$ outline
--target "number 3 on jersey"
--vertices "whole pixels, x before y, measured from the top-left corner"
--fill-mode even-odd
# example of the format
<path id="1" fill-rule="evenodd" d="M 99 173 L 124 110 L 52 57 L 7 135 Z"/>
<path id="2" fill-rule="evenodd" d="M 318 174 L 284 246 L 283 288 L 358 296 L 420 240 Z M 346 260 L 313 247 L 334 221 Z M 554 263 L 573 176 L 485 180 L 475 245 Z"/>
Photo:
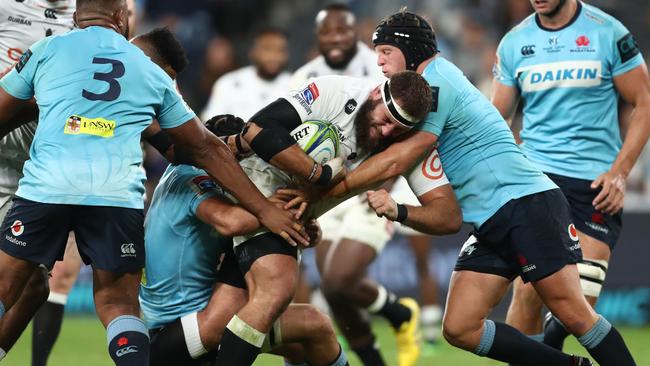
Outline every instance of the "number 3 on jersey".
<path id="1" fill-rule="evenodd" d="M 93 64 L 111 64 L 112 68 L 108 73 L 95 72 L 93 78 L 97 80 L 103 81 L 109 84 L 109 88 L 106 92 L 97 94 L 84 89 L 83 88 L 82 95 L 83 97 L 89 100 L 96 101 L 115 101 L 120 95 L 121 91 L 121 87 L 117 80 L 125 74 L 125 68 L 123 63 L 117 60 L 105 58 L 95 57 L 93 60 Z"/>

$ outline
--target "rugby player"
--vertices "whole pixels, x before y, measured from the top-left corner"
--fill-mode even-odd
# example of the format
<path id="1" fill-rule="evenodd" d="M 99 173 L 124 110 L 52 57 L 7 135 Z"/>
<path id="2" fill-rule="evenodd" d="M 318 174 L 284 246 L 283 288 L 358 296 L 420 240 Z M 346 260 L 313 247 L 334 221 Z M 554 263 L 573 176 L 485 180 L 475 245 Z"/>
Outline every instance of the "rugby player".
<path id="1" fill-rule="evenodd" d="M 395 74 L 390 80 L 380 84 L 343 76 L 327 76 L 310 80 L 301 87 L 267 106 L 251 118 L 241 135 L 228 139 L 230 147 L 241 136 L 240 146 L 245 149 L 250 148 L 258 155 L 241 161 L 241 165 L 261 190 L 270 196 L 277 188 L 291 184 L 291 177 L 308 177 L 307 182 L 327 185 L 331 180 L 331 169 L 325 178 L 313 178 L 324 165 L 317 164 L 296 144 L 290 132 L 304 121 L 311 120 L 329 121 L 337 128 L 341 142 L 339 157 L 326 164 L 345 164 L 346 168 L 352 168 L 391 138 L 407 131 L 427 113 L 430 105 L 430 90 L 419 75 L 412 72 Z M 241 270 L 245 273 L 249 291 L 249 301 L 230 321 L 221 342 L 219 361 L 228 364 L 247 365 L 252 364 L 269 329 L 294 296 L 298 273 L 297 248 L 289 245 L 280 237 L 266 232 L 257 232 L 251 235 L 235 238 L 235 247 Z M 315 218 L 337 203 L 327 203 L 312 208 Z"/>
<path id="2" fill-rule="evenodd" d="M 530 1 L 536 11 L 507 34 L 499 45 L 492 101 L 504 118 L 509 119 L 519 98 L 524 102 L 524 120 L 521 135 L 523 151 L 531 162 L 558 185 L 571 205 L 571 217 L 576 227 L 584 257 L 577 265 L 582 290 L 589 303 L 594 307 L 604 283 L 612 250 L 616 244 L 622 225 L 621 213 L 627 177 L 650 135 L 650 84 L 646 65 L 632 35 L 618 20 L 594 7 L 576 0 Z M 542 334 L 542 303 L 531 285 L 515 280 L 514 294 L 506 322 L 524 333 L 560 349 L 568 333 L 556 317 L 549 316 Z M 618 117 L 618 96 L 635 107 L 623 145 L 621 141 Z"/>
<path id="3" fill-rule="evenodd" d="M 15 304 L 26 283 L 41 263 L 49 268 L 62 256 L 69 230 L 74 230 L 82 259 L 93 263 L 95 304 L 100 319 L 107 329 L 110 356 L 120 365 L 148 363 L 148 335 L 139 315 L 137 292 L 143 259 L 142 171 L 139 167 L 141 160 L 139 135 L 155 116 L 180 148 L 184 148 L 188 156 L 212 175 L 269 228 L 291 241 L 307 243 L 302 225 L 295 222 L 291 213 L 279 209 L 263 197 L 246 177 L 225 145 L 208 133 L 177 93 L 170 78 L 125 38 L 129 33 L 127 5 L 124 0 L 78 0 L 74 19 L 80 30 L 40 40 L 26 51 L 17 64 L 0 82 L 0 109 L 4 111 L 0 123 L 4 128 L 13 115 L 35 95 L 41 111 L 36 135 L 12 207 L 4 220 L 0 259 L 0 318 Z M 90 58 L 68 56 L 75 54 L 81 45 Z M 65 123 L 57 122 L 60 115 L 68 116 Z M 78 76 L 88 74 L 88 79 Z"/>
<path id="4" fill-rule="evenodd" d="M 568 203 L 556 185 L 525 158 L 500 114 L 463 75 L 458 68 L 438 54 L 433 29 L 422 17 L 404 10 L 388 17 L 377 26 L 373 39 L 379 63 L 386 76 L 408 68 L 423 74 L 436 96 L 428 117 L 411 135 L 365 161 L 329 193 L 334 195 L 373 184 L 401 173 L 413 164 L 423 152 L 437 144 L 443 166 L 460 204 L 464 221 L 473 225 L 475 232 L 463 246 L 452 277 L 443 322 L 443 335 L 454 346 L 504 362 L 532 365 L 590 365 L 589 359 L 568 355 L 529 338 L 509 325 L 487 319 L 489 313 L 505 294 L 510 283 L 518 275 L 526 282 L 531 282 L 544 302 L 600 365 L 635 365 L 634 360 L 617 330 L 605 319 L 594 312 L 580 292 L 579 275 L 575 264 L 582 259 L 578 237 L 570 218 Z M 398 214 L 390 217 L 407 223 L 419 230 L 434 227 L 422 213 L 445 211 L 444 206 L 424 201 L 420 209 L 402 205 L 393 207 Z"/>
<path id="5" fill-rule="evenodd" d="M 323 231 L 323 242 L 316 249 L 316 263 L 321 276 L 322 292 L 341 331 L 350 346 L 365 365 L 384 365 L 375 337 L 371 330 L 368 311 L 382 316 L 388 320 L 396 332 L 399 366 L 413 365 L 420 352 L 418 321 L 419 310 L 417 303 L 411 299 L 400 299 L 367 277 L 367 268 L 381 252 L 392 236 L 393 228 L 388 220 L 376 216 L 365 204 L 363 197 L 354 197 L 318 218 Z M 320 55 L 298 69 L 292 77 L 292 85 L 302 85 L 310 78 L 328 75 L 343 75 L 362 78 L 380 83 L 386 79 L 377 65 L 375 53 L 358 38 L 354 14 L 346 4 L 332 3 L 317 13 L 315 24 Z"/>
<path id="6" fill-rule="evenodd" d="M 225 74 L 218 79 L 212 88 L 212 92 L 205 108 L 202 113 L 202 119 L 206 120 L 216 115 L 223 114 L 233 114 L 247 121 L 255 113 L 288 90 L 290 74 L 285 70 L 289 56 L 289 50 L 287 36 L 282 30 L 275 28 L 263 28 L 256 33 L 249 54 L 252 65 L 247 66 Z"/>
<path id="7" fill-rule="evenodd" d="M 203 170 L 186 165 L 170 165 L 155 190 L 145 225 L 145 243 L 147 254 L 143 283 L 140 292 L 140 301 L 145 320 L 152 336 L 151 365 L 187 365 L 195 363 L 194 359 L 215 358 L 207 352 L 216 350 L 227 322 L 247 300 L 246 284 L 233 253 L 231 236 L 249 233 L 259 228 L 259 221 L 247 211 L 231 203 L 229 197 Z M 293 356 L 292 363 L 307 361 L 309 365 L 346 365 L 347 361 L 328 318 L 310 305 L 290 305 L 270 331 L 264 351 L 274 349 L 286 355 L 278 346 L 296 341 L 304 343 L 304 355 Z M 229 115 L 225 117 L 217 116 L 206 122 L 206 127 L 217 136 L 224 136 L 239 133 L 245 123 L 240 119 Z M 317 221 L 311 220 L 307 227 L 312 229 L 312 244 L 320 240 Z"/>

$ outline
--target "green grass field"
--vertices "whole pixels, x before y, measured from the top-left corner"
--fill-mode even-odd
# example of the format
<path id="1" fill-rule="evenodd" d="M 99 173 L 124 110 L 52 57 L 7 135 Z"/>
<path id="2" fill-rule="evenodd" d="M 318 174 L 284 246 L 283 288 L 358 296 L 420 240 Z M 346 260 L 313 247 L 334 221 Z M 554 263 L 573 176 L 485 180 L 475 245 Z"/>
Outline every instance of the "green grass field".
<path id="1" fill-rule="evenodd" d="M 112 364 L 106 350 L 105 332 L 97 319 L 90 317 L 66 317 L 60 337 L 50 358 L 50 366 L 66 366 L 73 365 L 96 366 L 103 366 Z M 431 348 L 427 348 L 418 365 L 486 366 L 495 366 L 501 363 L 482 358 L 453 348 L 444 343 Z M 650 365 L 650 327 L 640 328 L 630 328 L 622 327 L 621 330 L 636 360 L 638 365 Z M 24 366 L 30 364 L 30 353 L 31 329 L 28 329 L 1 365 L 8 366 Z M 394 339 L 387 323 L 378 321 L 375 325 L 383 355 L 390 365 L 396 365 L 396 360 Z M 279 357 L 262 355 L 254 365 L 261 366 L 279 366 L 284 365 Z M 575 340 L 571 339 L 568 343 L 568 351 L 572 353 L 587 354 L 579 346 Z M 351 361 L 351 365 L 361 365 L 355 357 L 348 351 Z"/>

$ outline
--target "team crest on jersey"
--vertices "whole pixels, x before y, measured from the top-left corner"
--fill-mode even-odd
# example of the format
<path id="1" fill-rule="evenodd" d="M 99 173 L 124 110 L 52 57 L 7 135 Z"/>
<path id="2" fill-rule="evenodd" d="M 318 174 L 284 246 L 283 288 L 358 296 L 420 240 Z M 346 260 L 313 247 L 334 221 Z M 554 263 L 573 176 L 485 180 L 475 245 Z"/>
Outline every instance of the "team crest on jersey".
<path id="1" fill-rule="evenodd" d="M 569 52 L 576 53 L 591 53 L 596 52 L 594 48 L 589 46 L 591 45 L 591 40 L 585 35 L 579 35 L 575 40 L 576 46 L 577 48 L 569 50 L 571 51 Z"/>
<path id="2" fill-rule="evenodd" d="M 319 96 L 319 92 L 316 84 L 312 82 L 309 85 L 293 96 L 306 111 L 308 115 L 312 113 L 311 106 L 316 100 Z"/>
<path id="3" fill-rule="evenodd" d="M 544 48 L 544 50 L 548 53 L 556 53 L 561 51 L 565 46 L 560 44 L 559 40 L 559 36 L 551 36 L 548 40 L 548 44 L 549 46 Z"/>
<path id="4" fill-rule="evenodd" d="M 107 138 L 113 137 L 116 125 L 115 121 L 107 120 L 101 117 L 95 118 L 88 118 L 77 115 L 71 115 L 67 120 L 64 129 L 64 134 L 73 135 L 77 135 L 81 134 L 92 135 Z"/>

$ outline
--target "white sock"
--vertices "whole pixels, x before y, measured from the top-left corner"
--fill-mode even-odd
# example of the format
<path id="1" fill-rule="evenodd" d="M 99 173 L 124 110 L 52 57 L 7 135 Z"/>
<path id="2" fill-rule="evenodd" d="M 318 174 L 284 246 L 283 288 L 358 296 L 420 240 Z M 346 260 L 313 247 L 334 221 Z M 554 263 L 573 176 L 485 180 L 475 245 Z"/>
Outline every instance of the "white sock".
<path id="1" fill-rule="evenodd" d="M 51 303 L 57 304 L 65 306 L 67 302 L 68 295 L 66 294 L 54 292 L 50 292 L 47 301 Z"/>
<path id="2" fill-rule="evenodd" d="M 0 360 L 4 359 L 6 355 L 6 351 L 1 348 L 0 349 Z"/>
<path id="3" fill-rule="evenodd" d="M 367 308 L 368 311 L 372 313 L 376 313 L 380 311 L 382 309 L 386 302 L 388 298 L 388 293 L 386 289 L 382 286 L 378 284 L 378 295 L 374 302 L 369 306 Z"/>
<path id="4" fill-rule="evenodd" d="M 181 322 L 185 340 L 186 346 L 190 355 L 194 359 L 196 359 L 203 355 L 207 353 L 207 351 L 203 345 L 200 336 L 197 316 L 196 312 L 187 315 L 181 318 Z"/>

